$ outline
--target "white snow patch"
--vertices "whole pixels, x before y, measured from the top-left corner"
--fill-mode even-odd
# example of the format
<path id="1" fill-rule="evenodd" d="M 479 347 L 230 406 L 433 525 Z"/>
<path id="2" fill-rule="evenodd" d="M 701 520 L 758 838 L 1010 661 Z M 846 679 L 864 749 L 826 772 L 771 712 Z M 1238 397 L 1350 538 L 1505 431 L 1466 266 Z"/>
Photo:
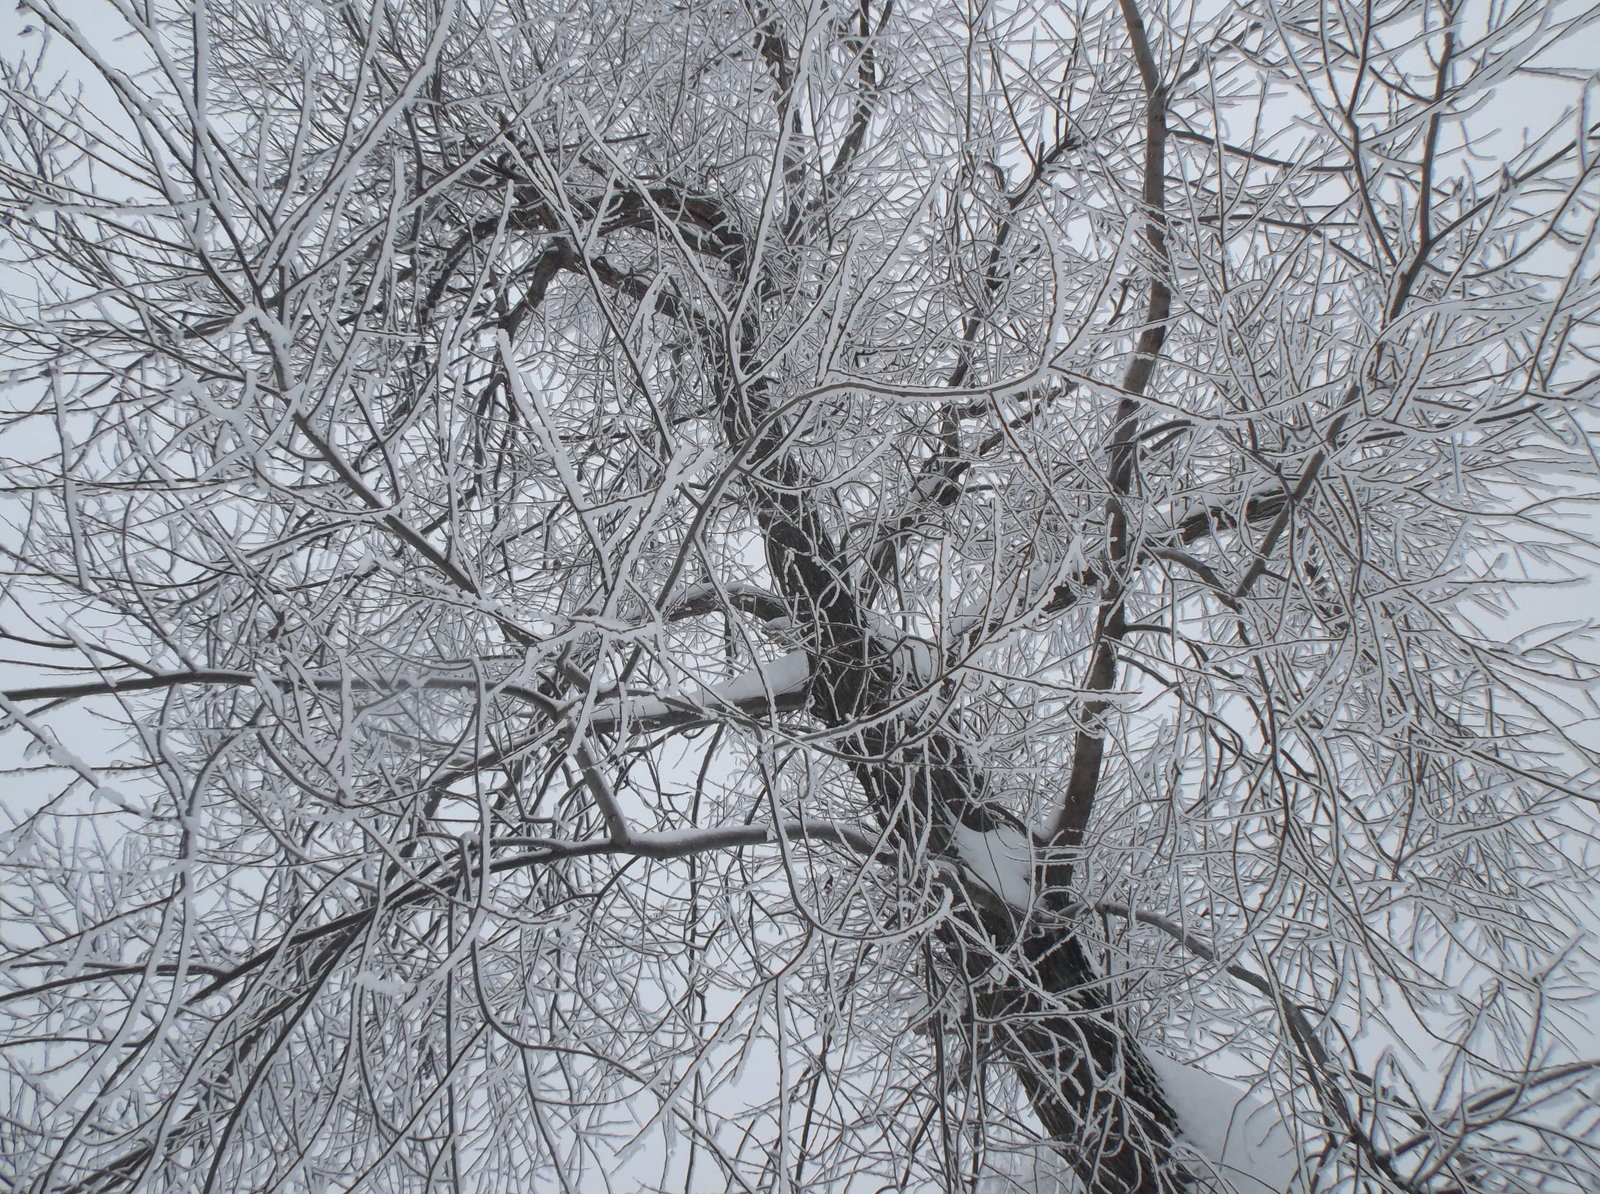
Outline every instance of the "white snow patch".
<path id="1" fill-rule="evenodd" d="M 409 984 L 400 979 L 387 976 L 371 968 L 358 972 L 355 977 L 356 985 L 383 997 L 394 998 L 402 996 L 409 990 Z"/>
<path id="2" fill-rule="evenodd" d="M 1026 829 L 1003 824 L 989 832 L 981 832 L 958 823 L 951 829 L 951 840 L 960 861 L 975 878 L 1007 904 L 1018 909 L 1027 909 L 1033 901 L 1033 875 L 1035 856 L 1035 841 Z"/>
<path id="3" fill-rule="evenodd" d="M 644 696 L 608 699 L 597 702 L 590 719 L 610 725 L 642 723 L 695 709 L 718 710 L 733 706 L 748 708 L 798 692 L 809 679 L 809 661 L 805 650 L 796 650 L 770 662 L 761 662 L 725 683 L 701 688 L 698 695 L 688 692 L 674 694 L 670 699 Z"/>
<path id="4" fill-rule="evenodd" d="M 931 638 L 902 629 L 893 617 L 869 609 L 866 613 L 868 630 L 890 654 L 901 680 L 924 683 L 939 675 L 943 666 L 942 654 L 937 643 Z"/>
<path id="5" fill-rule="evenodd" d="M 1146 1055 L 1179 1119 L 1181 1137 L 1229 1184 L 1220 1188 L 1242 1194 L 1297 1194 L 1305 1188 L 1300 1181 L 1295 1134 L 1277 1106 L 1238 1084 L 1152 1051 Z"/>
<path id="6" fill-rule="evenodd" d="M 739 704 L 792 693 L 803 687 L 809 677 L 809 660 L 805 650 L 797 650 L 784 655 L 774 661 L 759 663 L 728 682 L 708 690 L 711 697 L 729 704 Z"/>
<path id="7" fill-rule="evenodd" d="M 606 700 L 597 703 L 591 715 L 592 720 L 608 724 L 634 724 L 668 716 L 683 710 L 684 704 L 674 705 L 656 697 L 634 697 Z"/>
<path id="8" fill-rule="evenodd" d="M 713 597 L 720 603 L 725 600 L 736 605 L 741 601 L 753 605 L 769 605 L 781 606 L 781 600 L 774 594 L 757 586 L 735 582 L 723 582 L 719 584 L 701 582 L 687 587 L 679 593 L 674 603 L 675 607 L 687 606 Z M 769 625 L 776 621 L 787 619 L 767 619 Z"/>

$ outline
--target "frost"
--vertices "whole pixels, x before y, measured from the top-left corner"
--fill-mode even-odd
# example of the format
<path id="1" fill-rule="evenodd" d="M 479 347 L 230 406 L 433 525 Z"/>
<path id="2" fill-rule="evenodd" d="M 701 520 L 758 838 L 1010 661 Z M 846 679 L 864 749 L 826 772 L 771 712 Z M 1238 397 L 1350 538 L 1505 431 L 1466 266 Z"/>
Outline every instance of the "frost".
<path id="1" fill-rule="evenodd" d="M 1197 1194 L 1600 1192 L 1594 1022 L 1600 647 L 1575 623 L 1600 550 L 1593 124 L 1579 54 L 1595 18 L 1587 4 L 1430 5 L 1111 5 L 1058 21 L 1011 2 L 974 24 L 899 5 L 536 4 L 197 4 L 182 26 L 109 0 L 29 0 L 53 46 L 7 76 L 0 433 L 7 463 L 0 618 L 0 872 L 6 1013 L 30 1043 L 0 1050 L 7 1153 L 39 1173 L 139 1188 L 205 1164 L 215 1186 L 396 1189 L 466 1167 L 477 1190 L 798 1186 L 1077 1194 L 1108 1187 L 1098 1156 L 1187 1166 Z M 1084 1082 L 1039 1012 L 1090 1011 L 1110 1038 L 1175 1042 L 1157 1068 L 1182 1117 L 1181 1140 L 1148 1140 L 1116 1074 Z M 1240 1087 L 1198 1041 L 1270 1068 L 1277 1086 Z M 1539 85 L 1539 127 L 1487 103 Z"/>

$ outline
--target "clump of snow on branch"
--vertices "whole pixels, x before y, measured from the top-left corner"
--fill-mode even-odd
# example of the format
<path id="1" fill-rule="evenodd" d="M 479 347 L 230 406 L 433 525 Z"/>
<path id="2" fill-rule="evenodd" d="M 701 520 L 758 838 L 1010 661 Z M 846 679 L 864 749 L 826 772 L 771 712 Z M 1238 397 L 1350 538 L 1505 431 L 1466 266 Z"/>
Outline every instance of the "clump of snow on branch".
<path id="1" fill-rule="evenodd" d="M 1027 909 L 1033 899 L 1033 877 L 1036 843 L 1031 833 L 1025 827 L 1002 823 L 986 833 L 958 823 L 951 828 L 951 841 L 957 856 L 968 872 L 990 891 L 1012 908 Z"/>
<path id="2" fill-rule="evenodd" d="M 708 689 L 709 704 L 717 702 L 738 705 L 771 697 L 793 694 L 804 687 L 809 677 L 809 661 L 804 649 L 790 652 L 771 662 L 758 662 L 728 682 Z"/>
<path id="3" fill-rule="evenodd" d="M 794 650 L 772 661 L 758 661 L 736 676 L 720 684 L 699 687 L 699 692 L 686 692 L 669 697 L 639 696 L 598 701 L 590 717 L 591 722 L 640 724 L 697 710 L 713 711 L 737 708 L 757 712 L 769 702 L 798 694 L 810 679 L 808 656 L 804 650 Z"/>

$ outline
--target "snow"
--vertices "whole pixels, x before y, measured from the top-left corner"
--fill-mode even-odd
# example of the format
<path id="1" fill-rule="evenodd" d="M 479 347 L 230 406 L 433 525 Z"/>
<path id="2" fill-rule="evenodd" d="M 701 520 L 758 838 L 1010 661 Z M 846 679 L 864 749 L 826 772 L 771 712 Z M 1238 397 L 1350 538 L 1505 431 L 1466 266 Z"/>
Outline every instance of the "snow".
<path id="1" fill-rule="evenodd" d="M 605 726 L 632 725 L 646 723 L 682 712 L 691 706 L 686 701 L 674 704 L 657 697 L 635 697 L 597 702 L 589 720 Z"/>
<path id="2" fill-rule="evenodd" d="M 970 874 L 1007 904 L 1018 909 L 1027 909 L 1033 901 L 1034 840 L 1030 832 L 1020 827 L 1002 824 L 990 832 L 981 832 L 958 823 L 951 829 L 951 839 L 957 856 Z"/>
<path id="3" fill-rule="evenodd" d="M 803 687 L 809 676 L 809 661 L 805 650 L 796 650 L 782 656 L 775 661 L 759 663 L 727 682 L 709 690 L 708 695 L 718 701 L 736 705 L 791 693 Z"/>
<path id="4" fill-rule="evenodd" d="M 924 684 L 941 673 L 943 661 L 938 644 L 930 638 L 911 633 L 901 627 L 894 618 L 876 611 L 867 610 L 866 615 L 869 631 L 892 656 L 900 679 Z"/>
<path id="5" fill-rule="evenodd" d="M 663 697 L 632 697 L 598 701 L 589 718 L 590 722 L 611 726 L 622 724 L 638 725 L 682 715 L 697 710 L 719 710 L 734 706 L 749 712 L 762 712 L 771 701 L 801 691 L 809 678 L 809 661 L 805 650 L 796 650 L 769 662 L 761 662 L 722 684 L 702 688 L 698 695 L 686 692 Z"/>
<path id="6" fill-rule="evenodd" d="M 693 606 L 710 600 L 719 609 L 724 602 L 737 606 L 743 604 L 752 610 L 771 609 L 775 611 L 784 607 L 781 598 L 767 590 L 757 586 L 735 582 L 700 582 L 686 587 L 679 593 L 673 604 L 675 608 Z M 770 625 L 780 621 L 788 622 L 787 618 L 763 618 Z"/>
<path id="7" fill-rule="evenodd" d="M 1146 1055 L 1179 1119 L 1182 1138 L 1228 1183 L 1217 1188 L 1243 1194 L 1298 1194 L 1306 1188 L 1298 1180 L 1299 1166 L 1295 1135 L 1276 1106 L 1236 1083 L 1151 1051 Z"/>

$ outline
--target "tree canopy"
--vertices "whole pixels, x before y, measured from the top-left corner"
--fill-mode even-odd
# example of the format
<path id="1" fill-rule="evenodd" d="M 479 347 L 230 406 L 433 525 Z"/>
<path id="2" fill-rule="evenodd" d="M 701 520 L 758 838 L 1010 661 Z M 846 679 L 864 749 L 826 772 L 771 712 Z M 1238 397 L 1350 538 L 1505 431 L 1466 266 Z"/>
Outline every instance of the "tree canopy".
<path id="1" fill-rule="evenodd" d="M 1595 667 L 1550 585 L 1591 574 L 1598 177 L 1591 71 L 1566 67 L 1596 14 L 1545 0 L 1240 5 L 1132 0 L 443 0 L 26 2 L 37 47 L 12 54 L 0 93 L 3 405 L 6 820 L 0 824 L 0 1158 L 17 1190 L 1063 1190 L 1089 1194 L 1590 1192 L 1600 1184 L 1594 1065 L 1573 1017 L 1593 978 Z M 1504 127 L 1518 89 L 1536 97 L 1538 127 Z"/>

